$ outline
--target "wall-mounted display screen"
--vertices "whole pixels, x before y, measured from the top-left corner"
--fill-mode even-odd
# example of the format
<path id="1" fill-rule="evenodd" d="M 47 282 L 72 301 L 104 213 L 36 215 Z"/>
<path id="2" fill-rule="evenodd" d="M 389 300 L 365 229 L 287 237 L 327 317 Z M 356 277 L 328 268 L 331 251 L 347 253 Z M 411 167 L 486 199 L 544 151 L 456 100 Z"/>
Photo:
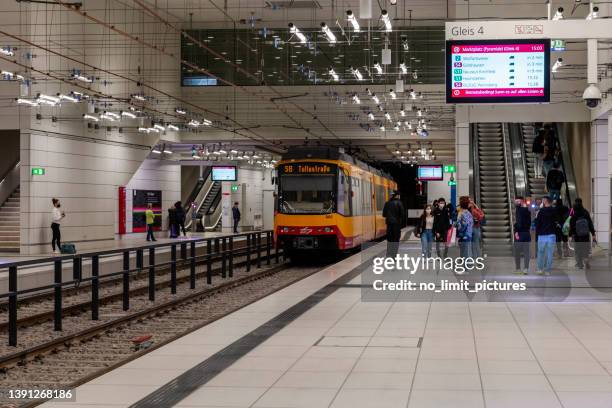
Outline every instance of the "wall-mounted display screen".
<path id="1" fill-rule="evenodd" d="M 481 40 L 447 41 L 446 48 L 446 99 L 448 103 L 545 103 L 550 101 L 550 39 L 545 39 L 532 40 Z"/>
<path id="2" fill-rule="evenodd" d="M 236 166 L 212 166 L 212 181 L 237 181 L 237 171 Z"/>
<path id="3" fill-rule="evenodd" d="M 442 165 L 422 165 L 417 167 L 417 176 L 418 180 L 423 181 L 436 181 L 443 180 L 443 170 Z"/>

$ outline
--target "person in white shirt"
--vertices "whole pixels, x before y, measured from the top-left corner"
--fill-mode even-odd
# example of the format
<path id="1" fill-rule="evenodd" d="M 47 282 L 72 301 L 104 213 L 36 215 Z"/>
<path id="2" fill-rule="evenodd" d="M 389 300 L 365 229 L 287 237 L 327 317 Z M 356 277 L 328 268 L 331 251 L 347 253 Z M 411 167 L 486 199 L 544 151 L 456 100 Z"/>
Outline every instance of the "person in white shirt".
<path id="1" fill-rule="evenodd" d="M 51 226 L 52 232 L 52 243 L 53 253 L 60 253 L 61 238 L 60 227 L 61 220 L 65 217 L 65 213 L 60 209 L 60 203 L 57 198 L 53 198 L 52 201 L 53 206 L 52 213 L 52 222 Z"/>

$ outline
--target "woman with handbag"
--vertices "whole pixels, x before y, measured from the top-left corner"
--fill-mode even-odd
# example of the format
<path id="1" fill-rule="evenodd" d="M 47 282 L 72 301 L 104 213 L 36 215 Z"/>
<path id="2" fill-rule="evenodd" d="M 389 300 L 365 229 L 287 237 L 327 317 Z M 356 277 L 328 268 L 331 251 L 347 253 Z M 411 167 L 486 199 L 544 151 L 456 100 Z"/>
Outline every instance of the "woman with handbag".
<path id="1" fill-rule="evenodd" d="M 419 220 L 417 227 L 415 231 L 415 236 L 421 239 L 422 255 L 427 258 L 431 257 L 433 238 L 433 227 L 435 218 L 432 212 L 432 205 L 426 205 L 422 214 Z"/>

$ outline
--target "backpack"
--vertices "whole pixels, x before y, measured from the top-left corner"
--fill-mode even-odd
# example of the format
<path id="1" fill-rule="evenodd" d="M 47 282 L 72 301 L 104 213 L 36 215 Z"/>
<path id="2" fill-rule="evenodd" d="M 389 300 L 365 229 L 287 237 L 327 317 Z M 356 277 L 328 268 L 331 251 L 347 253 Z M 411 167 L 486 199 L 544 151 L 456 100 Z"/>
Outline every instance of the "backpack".
<path id="1" fill-rule="evenodd" d="M 589 236 L 590 232 L 589 224 L 588 220 L 584 217 L 582 217 L 576 220 L 575 231 L 575 235 L 579 237 L 582 237 Z"/>
<path id="2" fill-rule="evenodd" d="M 565 180 L 563 173 L 560 171 L 555 171 L 554 176 L 552 181 L 555 186 L 562 186 Z"/>

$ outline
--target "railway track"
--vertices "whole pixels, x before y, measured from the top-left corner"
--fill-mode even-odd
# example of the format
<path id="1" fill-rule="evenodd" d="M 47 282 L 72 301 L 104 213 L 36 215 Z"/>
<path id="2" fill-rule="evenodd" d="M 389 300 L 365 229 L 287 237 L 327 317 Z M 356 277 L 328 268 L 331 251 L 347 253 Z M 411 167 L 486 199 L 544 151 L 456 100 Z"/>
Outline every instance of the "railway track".
<path id="1" fill-rule="evenodd" d="M 264 267 L 257 271 L 246 272 L 244 266 L 235 270 L 234 278 L 218 281 L 211 287 L 203 287 L 197 290 L 188 290 L 189 282 L 181 284 L 177 295 L 159 296 L 155 302 L 144 307 L 135 306 L 134 309 L 122 314 L 113 307 L 106 307 L 100 321 L 48 340 L 39 342 L 12 353 L 6 353 L 0 357 L 0 381 L 5 389 L 15 388 L 24 389 L 48 388 L 63 389 L 73 388 L 145 354 L 266 296 L 318 271 L 321 267 L 291 267 L 287 264 Z M 131 340 L 144 334 L 152 334 L 152 346 L 145 350 L 134 350 Z M 43 401 L 25 401 L 14 403 L 0 398 L 0 406 L 15 407 L 35 406 Z M 42 323 L 25 330 L 32 330 L 43 336 L 47 330 L 53 330 L 52 324 Z M 20 338 L 32 338 L 27 334 L 21 334 Z"/>

